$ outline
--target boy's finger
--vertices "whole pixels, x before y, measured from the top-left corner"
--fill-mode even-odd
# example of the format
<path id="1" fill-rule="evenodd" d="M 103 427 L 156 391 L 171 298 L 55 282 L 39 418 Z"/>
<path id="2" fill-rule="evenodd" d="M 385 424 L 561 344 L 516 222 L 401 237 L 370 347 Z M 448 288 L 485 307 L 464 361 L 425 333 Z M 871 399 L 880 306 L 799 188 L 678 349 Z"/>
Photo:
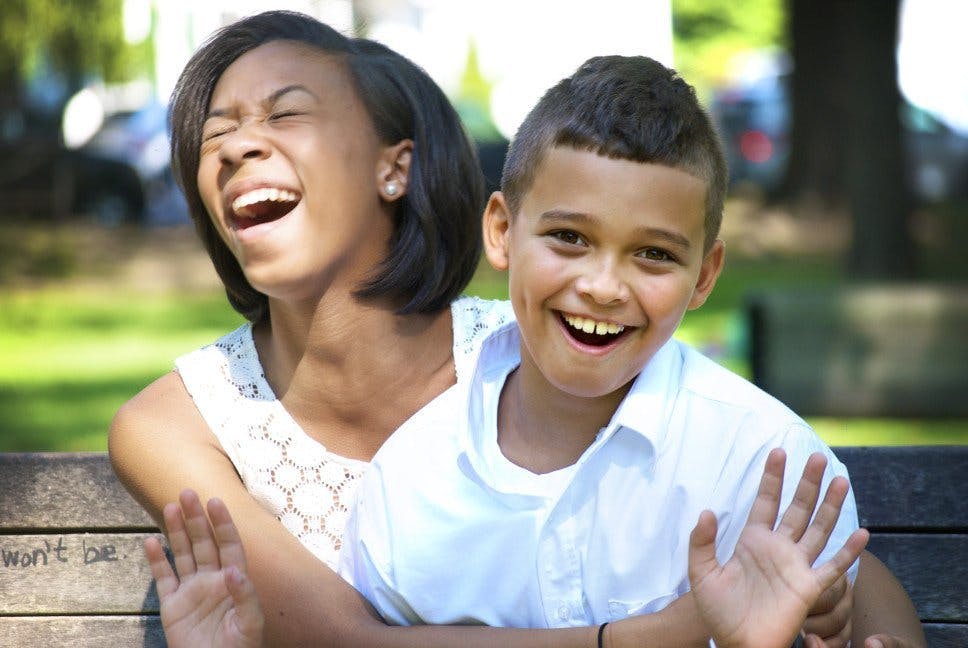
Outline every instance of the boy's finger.
<path id="1" fill-rule="evenodd" d="M 185 527 L 192 546 L 192 550 L 197 571 L 215 571 L 221 568 L 218 556 L 218 550 L 210 524 L 197 494 L 191 490 L 185 490 L 181 494 L 179 499 L 185 520 Z"/>
<path id="2" fill-rule="evenodd" d="M 696 525 L 690 534 L 688 557 L 688 568 L 690 583 L 694 587 L 719 566 L 715 551 L 715 542 L 718 523 L 715 516 L 710 510 L 703 510 Z"/>
<path id="3" fill-rule="evenodd" d="M 746 525 L 764 525 L 772 529 L 776 520 L 782 488 L 784 469 L 786 458 L 785 451 L 780 448 L 774 448 L 768 455 L 757 494 L 750 511 Z"/>
<path id="4" fill-rule="evenodd" d="M 144 552 L 149 564 L 152 575 L 156 582 L 157 593 L 160 601 L 164 601 L 167 597 L 178 589 L 179 581 L 166 557 L 162 545 L 158 539 L 152 536 L 145 539 L 143 546 Z"/>
<path id="5" fill-rule="evenodd" d="M 813 605 L 809 612 L 810 615 L 821 615 L 832 611 L 845 597 L 847 591 L 848 583 L 846 575 L 837 580 L 834 584 L 825 590 Z"/>
<path id="6" fill-rule="evenodd" d="M 844 648 L 848 645 L 851 633 L 852 594 L 849 587 L 846 575 L 841 575 L 833 585 L 825 590 L 809 611 L 802 627 L 807 634 L 814 634 L 825 639 L 831 648 Z"/>
<path id="7" fill-rule="evenodd" d="M 240 633 L 249 639 L 256 640 L 261 638 L 264 621 L 263 613 L 259 603 L 254 585 L 248 577 L 235 566 L 231 566 L 225 570 L 225 584 L 232 598 L 236 611 L 236 617 Z"/>
<path id="8" fill-rule="evenodd" d="M 815 570 L 820 583 L 824 590 L 828 587 L 847 571 L 852 564 L 856 561 L 860 554 L 866 546 L 869 539 L 869 532 L 862 528 L 854 531 L 844 544 L 829 561 Z"/>
<path id="9" fill-rule="evenodd" d="M 818 499 L 824 470 L 826 466 L 826 457 L 821 453 L 817 452 L 810 455 L 804 467 L 802 475 L 791 503 L 784 513 L 777 529 L 780 533 L 796 541 L 802 536 L 814 512 Z"/>
<path id="10" fill-rule="evenodd" d="M 834 528 L 839 518 L 841 509 L 850 485 L 844 477 L 838 476 L 831 481 L 824 498 L 813 521 L 807 529 L 799 543 L 800 548 L 805 551 L 811 563 L 818 557 L 825 547 Z"/>
<path id="11" fill-rule="evenodd" d="M 246 563 L 241 538 L 228 510 L 224 502 L 217 498 L 213 498 L 208 503 L 208 512 L 214 532 L 219 554 L 219 559 L 222 567 L 235 566 L 244 574 L 246 570 Z"/>
<path id="12" fill-rule="evenodd" d="M 178 577 L 182 579 L 194 574 L 196 570 L 195 559 L 192 550 L 192 544 L 186 530 L 180 507 L 174 503 L 170 503 L 164 506 L 163 513 L 169 546 L 172 552 Z"/>
<path id="13" fill-rule="evenodd" d="M 816 635 L 808 634 L 804 640 L 804 648 L 827 648 L 827 646 L 823 640 Z"/>

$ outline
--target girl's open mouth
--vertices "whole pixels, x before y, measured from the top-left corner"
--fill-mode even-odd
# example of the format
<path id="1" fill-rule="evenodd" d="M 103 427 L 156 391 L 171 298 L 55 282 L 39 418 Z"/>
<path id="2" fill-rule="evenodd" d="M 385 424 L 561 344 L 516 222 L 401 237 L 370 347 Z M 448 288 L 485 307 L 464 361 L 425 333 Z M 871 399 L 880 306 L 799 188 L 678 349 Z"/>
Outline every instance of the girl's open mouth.
<path id="1" fill-rule="evenodd" d="M 567 333 L 579 343 L 592 346 L 607 346 L 626 334 L 627 330 L 626 326 L 563 313 L 558 313 Z"/>
<path id="2" fill-rule="evenodd" d="M 244 229 L 252 226 L 277 220 L 283 217 L 293 210 L 300 200 L 300 196 L 295 192 L 283 189 L 271 188 L 260 188 L 245 193 L 237 197 L 231 204 L 231 222 L 236 229 Z"/>

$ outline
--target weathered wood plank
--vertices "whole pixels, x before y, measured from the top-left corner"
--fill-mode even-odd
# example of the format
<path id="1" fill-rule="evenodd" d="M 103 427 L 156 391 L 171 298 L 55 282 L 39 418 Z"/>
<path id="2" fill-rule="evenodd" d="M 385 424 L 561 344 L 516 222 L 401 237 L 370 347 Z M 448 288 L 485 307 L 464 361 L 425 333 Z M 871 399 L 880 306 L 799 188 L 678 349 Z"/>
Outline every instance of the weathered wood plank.
<path id="1" fill-rule="evenodd" d="M 166 643 L 158 616 L 135 617 L 137 616 L 55 617 L 0 617 L 0 648 L 149 648 L 166 648 Z"/>
<path id="2" fill-rule="evenodd" d="M 965 648 L 968 644 L 968 624 L 943 624 L 929 623 L 922 626 L 924 630 L 929 648 Z"/>
<path id="3" fill-rule="evenodd" d="M 142 550 L 142 542 L 150 533 L 126 534 L 84 534 L 0 535 L 0 614 L 94 614 L 117 613 L 136 614 L 144 612 L 157 613 L 159 608 L 156 590 L 147 561 Z"/>
<path id="4" fill-rule="evenodd" d="M 943 622 L 968 622 L 968 535 L 940 534 L 932 535 L 910 534 L 873 534 L 867 549 L 886 564 L 902 584 L 915 604 L 920 619 Z"/>
<path id="5" fill-rule="evenodd" d="M 46 531 L 58 529 L 131 529 L 153 530 L 156 526 L 149 516 L 127 493 L 117 480 L 105 453 L 0 453 L 0 532 L 13 529 L 27 531 L 34 529 Z"/>
<path id="6" fill-rule="evenodd" d="M 968 399 L 964 398 L 964 387 L 968 382 L 968 290 L 964 286 L 885 285 L 864 284 L 828 289 L 760 292 L 749 297 L 745 308 L 750 322 L 750 356 L 753 381 L 803 415 L 858 416 L 968 417 Z"/>
<path id="7" fill-rule="evenodd" d="M 866 447 L 834 447 L 834 452 L 847 467 L 850 474 L 860 516 L 861 525 L 871 530 L 909 528 L 968 531 L 968 445 L 962 446 Z"/>

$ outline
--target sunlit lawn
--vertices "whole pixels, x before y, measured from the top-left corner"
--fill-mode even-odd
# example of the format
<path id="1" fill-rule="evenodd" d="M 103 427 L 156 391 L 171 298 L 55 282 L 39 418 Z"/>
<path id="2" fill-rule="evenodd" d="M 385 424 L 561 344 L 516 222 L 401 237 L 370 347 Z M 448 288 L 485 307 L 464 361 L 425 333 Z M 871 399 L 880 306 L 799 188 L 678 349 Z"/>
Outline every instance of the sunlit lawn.
<path id="1" fill-rule="evenodd" d="M 221 292 L 194 296 L 141 294 L 131 291 L 46 289 L 18 291 L 7 288 L 0 293 L 0 451 L 50 451 L 105 450 L 107 426 L 118 407 L 151 381 L 171 369 L 174 358 L 218 337 L 243 321 L 228 306 Z M 745 355 L 746 334 L 739 305 L 746 290 L 798 283 L 827 283 L 837 280 L 838 269 L 823 259 L 772 262 L 767 273 L 762 264 L 732 262 L 709 302 L 702 309 L 688 315 L 678 335 L 735 371 L 746 374 Z M 820 434 L 832 445 L 968 443 L 968 421 L 914 421 L 855 419 L 810 419 Z M 468 292 L 489 297 L 503 297 L 506 293 L 504 276 L 482 270 Z"/>

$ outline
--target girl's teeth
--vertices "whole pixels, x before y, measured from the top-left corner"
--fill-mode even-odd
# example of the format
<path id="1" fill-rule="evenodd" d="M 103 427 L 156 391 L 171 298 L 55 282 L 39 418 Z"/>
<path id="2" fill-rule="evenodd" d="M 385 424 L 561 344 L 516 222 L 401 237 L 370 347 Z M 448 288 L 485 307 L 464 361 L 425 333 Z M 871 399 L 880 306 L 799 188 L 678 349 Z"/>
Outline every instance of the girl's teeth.
<path id="1" fill-rule="evenodd" d="M 246 193 L 236 198 L 232 204 L 232 210 L 238 211 L 248 206 L 261 202 L 293 202 L 297 200 L 297 195 L 290 191 L 273 188 L 260 188 Z"/>

